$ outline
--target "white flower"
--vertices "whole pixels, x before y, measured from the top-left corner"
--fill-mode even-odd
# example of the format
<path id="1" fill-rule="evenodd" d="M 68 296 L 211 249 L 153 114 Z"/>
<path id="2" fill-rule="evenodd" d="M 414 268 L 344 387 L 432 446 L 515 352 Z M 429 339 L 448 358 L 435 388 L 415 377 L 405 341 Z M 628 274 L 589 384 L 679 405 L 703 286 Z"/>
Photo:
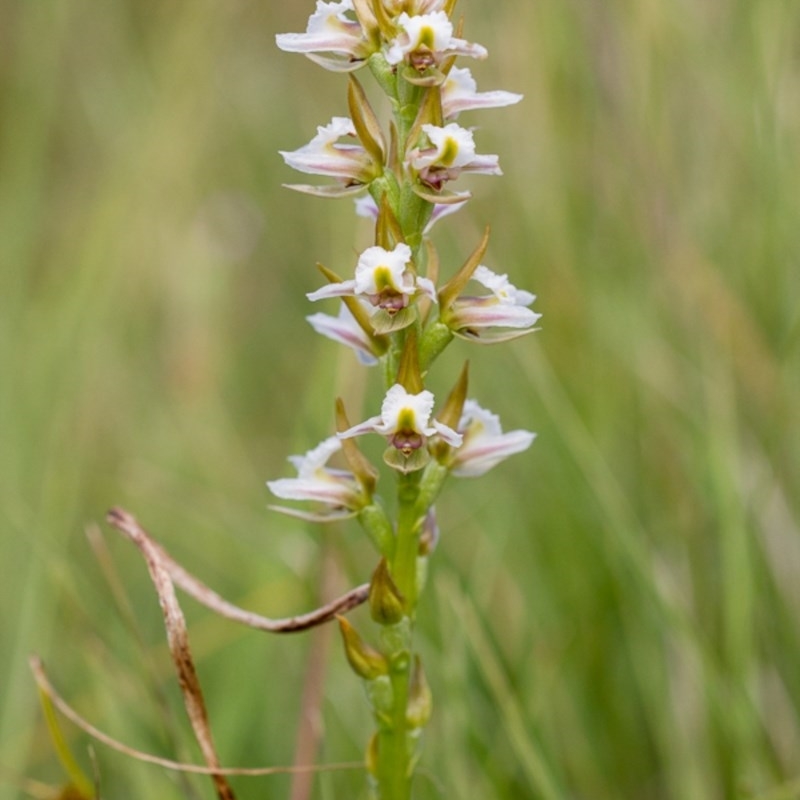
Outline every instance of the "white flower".
<path id="1" fill-rule="evenodd" d="M 535 295 L 517 288 L 508 281 L 507 275 L 499 275 L 482 265 L 476 268 L 471 279 L 490 290 L 489 294 L 477 296 L 459 296 L 449 308 L 443 310 L 442 319 L 456 334 L 464 338 L 489 343 L 509 340 L 533 331 L 533 326 L 542 316 L 527 307 L 535 301 Z M 510 331 L 496 331 L 507 327 Z"/>
<path id="2" fill-rule="evenodd" d="M 356 137 L 356 131 L 352 121 L 345 117 L 334 117 L 327 126 L 318 126 L 316 136 L 307 144 L 295 151 L 279 151 L 286 163 L 291 167 L 303 173 L 324 175 L 336 178 L 346 185 L 369 183 L 374 178 L 373 162 L 361 144 L 339 143 L 341 137 Z"/>
<path id="3" fill-rule="evenodd" d="M 497 155 L 476 155 L 473 133 L 453 122 L 443 127 L 427 124 L 421 126 L 431 145 L 425 148 L 417 147 L 409 152 L 408 161 L 412 168 L 418 171 L 420 180 L 438 190 L 446 182 L 456 178 L 463 172 L 496 175 L 501 175 Z"/>
<path id="4" fill-rule="evenodd" d="M 500 90 L 485 92 L 478 92 L 476 83 L 469 69 L 453 67 L 448 74 L 444 83 L 441 87 L 443 116 L 447 119 L 454 119 L 460 112 L 474 109 L 502 107 L 518 103 L 522 99 L 522 95 Z"/>
<path id="5" fill-rule="evenodd" d="M 434 300 L 436 296 L 435 287 L 430 280 L 415 275 L 409 267 L 412 253 L 410 247 L 403 243 L 398 243 L 391 252 L 377 245 L 369 247 L 360 255 L 355 271 L 355 279 L 333 283 L 307 295 L 310 301 L 333 297 L 350 296 L 361 296 L 369 300 L 373 305 L 393 314 L 409 305 L 410 298 L 420 292 Z"/>
<path id="6" fill-rule="evenodd" d="M 354 10 L 352 0 L 341 0 L 341 2 L 324 2 L 318 0 L 315 13 L 309 18 L 305 33 L 277 34 L 276 39 L 277 46 L 284 51 L 302 53 L 325 68 L 334 71 L 351 71 L 362 66 L 371 52 L 361 24 L 349 18 L 346 13 Z"/>
<path id="7" fill-rule="evenodd" d="M 274 510 L 311 521 L 328 521 L 346 518 L 355 515 L 365 504 L 366 500 L 352 472 L 327 467 L 327 461 L 342 448 L 338 437 L 334 436 L 325 440 L 312 450 L 301 456 L 290 456 L 289 460 L 298 471 L 298 478 L 286 478 L 267 482 L 267 486 L 274 495 L 284 500 L 309 501 L 320 503 L 328 508 L 318 513 L 307 512 L 280 506 L 272 506 Z"/>
<path id="8" fill-rule="evenodd" d="M 361 362 L 368 367 L 379 363 L 373 348 L 373 342 L 357 322 L 344 303 L 342 303 L 338 317 L 334 317 L 323 313 L 316 313 L 305 318 L 318 333 L 353 349 Z"/>
<path id="9" fill-rule="evenodd" d="M 400 34 L 390 42 L 385 54 L 388 64 L 395 65 L 406 59 L 415 68 L 422 71 L 431 66 L 439 64 L 443 58 L 455 55 L 463 55 L 478 58 L 484 58 L 488 55 L 486 49 L 480 45 L 471 43 L 453 36 L 453 26 L 446 12 L 439 10 L 432 13 L 412 15 L 402 12 L 395 22 L 400 28 Z"/>
<path id="10" fill-rule="evenodd" d="M 448 444 L 458 447 L 462 441 L 461 435 L 442 423 L 431 418 L 434 402 L 434 396 L 430 391 L 424 390 L 417 394 L 409 394 L 401 384 L 395 384 L 388 391 L 382 404 L 380 415 L 371 418 L 337 435 L 341 438 L 348 438 L 371 432 L 386 436 L 392 446 L 407 456 L 424 446 L 428 437 L 439 434 Z"/>
<path id="11" fill-rule="evenodd" d="M 479 477 L 510 455 L 527 450 L 537 434 L 520 429 L 503 434 L 498 416 L 482 408 L 474 400 L 467 400 L 464 405 L 462 416 L 458 427 L 463 436 L 463 444 L 456 452 L 451 462 L 451 470 L 454 475 L 465 477 Z"/>

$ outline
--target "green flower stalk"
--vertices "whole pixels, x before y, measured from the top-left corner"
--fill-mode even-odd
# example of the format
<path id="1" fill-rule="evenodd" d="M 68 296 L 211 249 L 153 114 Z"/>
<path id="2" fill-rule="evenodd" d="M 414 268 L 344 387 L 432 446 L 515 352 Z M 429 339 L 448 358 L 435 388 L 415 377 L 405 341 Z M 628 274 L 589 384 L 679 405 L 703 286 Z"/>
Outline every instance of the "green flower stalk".
<path id="1" fill-rule="evenodd" d="M 378 413 L 353 426 L 340 400 L 336 406 L 336 433 L 302 457 L 291 457 L 299 475 L 269 482 L 269 488 L 279 498 L 313 506 L 275 508 L 315 522 L 352 518 L 360 523 L 379 556 L 367 595 L 376 630 L 364 635 L 339 617 L 347 660 L 365 684 L 377 731 L 366 742 L 366 764 L 376 800 L 410 800 L 422 732 L 432 712 L 432 693 L 413 643 L 416 614 L 429 558 L 440 534 L 434 504 L 448 476 L 478 477 L 510 455 L 527 449 L 535 435 L 522 429 L 504 434 L 498 418 L 469 398 L 466 366 L 448 398 L 440 404 L 425 384 L 436 362 L 456 336 L 483 345 L 531 333 L 540 316 L 529 308 L 535 298 L 483 264 L 488 245 L 488 231 L 465 261 L 440 283 L 442 269 L 429 232 L 440 219 L 464 207 L 471 194 L 451 188 L 463 173 L 501 175 L 498 156 L 479 154 L 472 132 L 455 121 L 462 112 L 516 104 L 522 96 L 503 91 L 479 92 L 469 69 L 454 66 L 458 57 L 485 59 L 486 49 L 459 37 L 451 19 L 456 0 L 319 0 L 304 33 L 278 35 L 276 44 L 285 51 L 302 53 L 329 71 L 348 73 L 346 95 L 349 117 L 334 117 L 305 147 L 280 153 L 288 165 L 301 172 L 334 180 L 328 185 L 297 184 L 288 188 L 323 197 L 356 197 L 356 212 L 375 221 L 375 242 L 341 270 L 319 267 L 328 283 L 307 296 L 311 302 L 339 301 L 339 314 L 314 313 L 307 320 L 321 334 L 352 349 L 365 366 L 381 365 L 384 396 Z M 380 121 L 354 73 L 365 67 L 391 102 L 392 119 Z M 382 436 L 387 444 L 380 468 L 370 463 L 358 448 L 357 438 L 369 434 Z M 378 493 L 378 477 L 386 471 L 394 475 L 395 519 L 388 518 Z M 341 457 L 342 467 L 328 464 Z"/>

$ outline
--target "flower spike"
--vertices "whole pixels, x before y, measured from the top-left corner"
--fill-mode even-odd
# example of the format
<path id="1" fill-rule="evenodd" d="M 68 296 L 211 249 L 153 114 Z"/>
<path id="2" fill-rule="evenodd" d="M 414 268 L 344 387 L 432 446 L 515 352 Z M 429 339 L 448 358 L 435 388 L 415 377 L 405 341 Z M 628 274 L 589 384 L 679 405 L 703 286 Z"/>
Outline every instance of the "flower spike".
<path id="1" fill-rule="evenodd" d="M 339 298 L 339 316 L 317 313 L 306 318 L 317 332 L 352 349 L 364 365 L 380 363 L 385 389 L 379 413 L 351 426 L 341 399 L 336 402 L 336 435 L 294 462 L 299 476 L 269 484 L 277 495 L 314 502 L 322 509 L 313 514 L 280 509 L 312 520 L 354 516 L 379 554 L 367 595 L 373 622 L 381 626 L 378 650 L 370 647 L 346 619 L 338 618 L 350 667 L 363 678 L 377 729 L 367 748 L 366 764 L 375 796 L 410 799 L 420 733 L 431 715 L 431 694 L 414 642 L 415 620 L 433 552 L 440 534 L 435 505 L 450 476 L 476 476 L 529 447 L 536 434 L 521 429 L 503 433 L 498 417 L 468 398 L 469 364 L 465 363 L 445 402 L 440 404 L 425 384 L 435 362 L 456 336 L 485 344 L 531 333 L 540 315 L 529 308 L 535 298 L 483 264 L 489 241 L 489 228 L 460 267 L 447 267 L 429 235 L 434 222 L 463 207 L 472 194 L 452 187 L 461 174 L 501 175 L 498 155 L 478 153 L 473 130 L 457 123 L 461 112 L 514 105 L 522 95 L 501 91 L 479 92 L 471 71 L 455 65 L 463 57 L 483 59 L 487 49 L 463 38 L 464 22 L 453 15 L 458 0 L 318 0 L 305 33 L 277 36 L 279 47 L 301 53 L 331 70 L 348 72 L 347 117 L 334 117 L 305 147 L 282 154 L 288 165 L 304 173 L 328 177 L 330 186 L 297 185 L 290 188 L 320 197 L 355 196 L 357 214 L 373 221 L 371 246 L 359 249 L 353 271 L 339 274 L 318 264 L 327 284 L 306 295 L 311 302 Z M 386 505 L 376 491 L 379 471 L 355 442 L 367 432 L 384 437 L 383 462 L 395 471 L 395 502 Z M 345 470 L 328 466 L 328 459 L 341 451 Z M 354 71 L 363 65 L 375 83 L 371 86 Z M 372 87 L 383 93 L 381 106 L 373 100 Z M 379 116 L 383 108 L 392 113 L 389 120 Z"/>

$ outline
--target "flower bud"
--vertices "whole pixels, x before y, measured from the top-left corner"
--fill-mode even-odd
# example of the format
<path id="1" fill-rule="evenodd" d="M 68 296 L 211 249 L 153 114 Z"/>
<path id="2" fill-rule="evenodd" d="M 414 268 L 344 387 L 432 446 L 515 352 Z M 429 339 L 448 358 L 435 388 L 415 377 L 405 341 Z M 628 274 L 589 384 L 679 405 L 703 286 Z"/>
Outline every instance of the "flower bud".
<path id="1" fill-rule="evenodd" d="M 427 327 L 420 340 L 419 351 L 419 358 L 420 366 L 423 371 L 427 371 L 431 364 L 440 354 L 454 339 L 454 335 L 449 326 L 439 320 L 437 320 Z"/>
<path id="2" fill-rule="evenodd" d="M 432 710 L 432 695 L 423 670 L 419 657 L 416 656 L 409 689 L 409 698 L 406 713 L 407 724 L 412 728 L 422 728 L 428 723 Z"/>
<path id="3" fill-rule="evenodd" d="M 368 597 L 372 618 L 378 623 L 385 626 L 397 624 L 405 615 L 405 601 L 391 576 L 386 559 L 382 558 L 372 576 Z"/>
<path id="4" fill-rule="evenodd" d="M 374 502 L 360 509 L 358 516 L 359 521 L 381 554 L 386 555 L 390 554 L 394 547 L 394 530 L 382 506 Z"/>
<path id="5" fill-rule="evenodd" d="M 417 500 L 416 509 L 420 516 L 424 515 L 434 504 L 448 475 L 449 467 L 432 459 L 425 469 L 420 480 Z"/>
<path id="6" fill-rule="evenodd" d="M 388 662 L 382 654 L 365 643 L 361 637 L 349 622 L 343 616 L 337 616 L 344 643 L 345 654 L 350 665 L 356 674 L 366 680 L 373 680 L 381 676 L 388 674 L 389 668 Z"/>
<path id="7" fill-rule="evenodd" d="M 378 733 L 374 732 L 370 739 L 365 754 L 365 766 L 367 770 L 373 777 L 377 777 L 378 773 L 379 753 L 379 740 Z"/>
<path id="8" fill-rule="evenodd" d="M 394 691 L 390 677 L 382 675 L 366 683 L 366 692 L 375 720 L 381 728 L 388 729 L 392 727 L 392 715 L 395 699 Z"/>

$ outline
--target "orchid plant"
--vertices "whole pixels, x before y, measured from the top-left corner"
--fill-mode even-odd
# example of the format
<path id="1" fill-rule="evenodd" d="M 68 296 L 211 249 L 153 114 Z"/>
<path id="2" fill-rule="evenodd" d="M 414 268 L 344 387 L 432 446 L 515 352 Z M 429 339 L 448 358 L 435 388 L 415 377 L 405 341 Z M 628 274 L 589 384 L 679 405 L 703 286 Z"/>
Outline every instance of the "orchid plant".
<path id="1" fill-rule="evenodd" d="M 316 523 L 352 518 L 358 521 L 375 547 L 377 562 L 367 593 L 375 632 L 358 631 L 342 616 L 338 616 L 347 660 L 366 686 L 376 728 L 366 748 L 366 765 L 376 800 L 409 800 L 422 731 L 431 714 L 431 693 L 413 640 L 416 614 L 428 560 L 440 535 L 434 505 L 447 476 L 476 477 L 531 445 L 535 434 L 522 430 L 503 433 L 499 418 L 468 397 L 467 367 L 447 397 L 440 401 L 424 386 L 436 361 L 455 337 L 485 345 L 532 333 L 540 316 L 530 308 L 535 298 L 482 263 L 488 246 L 488 231 L 460 267 L 445 279 L 430 234 L 434 222 L 464 207 L 471 194 L 453 188 L 462 174 L 501 175 L 498 155 L 478 154 L 473 132 L 455 121 L 462 112 L 517 104 L 522 95 L 501 91 L 480 92 L 469 69 L 454 66 L 458 57 L 485 59 L 487 49 L 460 37 L 462 24 L 453 25 L 454 0 L 319 0 L 304 32 L 277 35 L 277 46 L 283 50 L 303 54 L 327 70 L 348 73 L 348 117 L 335 117 L 301 148 L 281 153 L 287 165 L 303 173 L 334 179 L 330 184 L 291 184 L 292 189 L 320 197 L 355 197 L 356 213 L 374 221 L 374 244 L 363 251 L 344 276 L 321 265 L 327 284 L 307 295 L 311 302 L 339 300 L 338 314 L 315 313 L 307 319 L 317 332 L 352 349 L 365 366 L 380 366 L 385 394 L 378 413 L 353 426 L 340 399 L 336 402 L 336 433 L 302 456 L 290 457 L 298 476 L 270 481 L 267 486 L 278 499 L 301 504 L 271 508 Z M 376 489 L 381 470 L 362 454 L 356 438 L 373 433 L 385 439 L 384 465 L 394 477 L 395 513 L 392 519 Z M 389 101 L 393 118 L 381 123 L 355 73 L 366 68 Z M 328 464 L 340 457 L 343 467 Z"/>
<path id="2" fill-rule="evenodd" d="M 178 563 L 124 508 L 110 510 L 106 519 L 140 550 L 162 607 L 169 646 L 186 709 L 206 766 L 184 764 L 133 749 L 102 732 L 72 709 L 52 686 L 38 657 L 30 660 L 53 740 L 72 782 L 63 795 L 86 800 L 100 796 L 98 788 L 81 771 L 60 734 L 53 711 L 56 707 L 93 738 L 132 757 L 171 769 L 210 775 L 219 800 L 236 800 L 227 775 L 275 774 L 284 768 L 225 768 L 217 753 L 176 587 L 224 618 L 267 633 L 292 633 L 338 619 L 349 665 L 365 683 L 376 729 L 366 745 L 365 763 L 374 800 L 410 800 L 422 733 L 432 711 L 431 692 L 413 642 L 418 603 L 439 534 L 435 503 L 448 476 L 479 477 L 509 456 L 528 449 L 535 435 L 522 429 L 504 433 L 498 417 L 468 397 L 467 365 L 447 397 L 438 400 L 425 384 L 438 358 L 455 338 L 488 345 L 532 333 L 540 316 L 530 308 L 535 298 L 482 263 L 488 247 L 488 231 L 461 265 L 446 278 L 430 236 L 433 224 L 464 207 L 471 194 L 451 188 L 463 173 L 500 175 L 498 155 L 478 155 L 472 131 L 454 121 L 464 111 L 516 104 L 522 96 L 503 91 L 479 92 L 469 69 L 454 66 L 458 56 L 485 59 L 486 48 L 461 38 L 451 20 L 456 0 L 319 0 L 304 33 L 278 35 L 279 48 L 304 54 L 327 70 L 348 73 L 348 117 L 334 117 L 305 147 L 281 153 L 288 165 L 301 172 L 334 179 L 326 185 L 293 185 L 289 187 L 318 197 L 354 197 L 356 214 L 374 220 L 374 244 L 361 252 L 345 278 L 321 265 L 326 284 L 307 295 L 310 302 L 339 302 L 338 314 L 315 313 L 306 318 L 317 332 L 353 350 L 364 366 L 379 366 L 384 393 L 379 412 L 353 425 L 341 400 L 335 401 L 335 432 L 303 455 L 289 457 L 298 475 L 268 481 L 269 490 L 285 504 L 270 508 L 316 524 L 356 519 L 375 548 L 377 563 L 370 581 L 310 612 L 281 619 L 269 618 L 229 603 Z M 354 72 L 366 67 L 390 102 L 393 117 L 381 124 Z M 360 451 L 358 437 L 374 434 L 385 440 L 382 470 Z M 366 602 L 378 629 L 358 632 L 343 614 Z M 390 514 L 377 490 L 381 471 L 393 475 L 394 511 Z"/>

